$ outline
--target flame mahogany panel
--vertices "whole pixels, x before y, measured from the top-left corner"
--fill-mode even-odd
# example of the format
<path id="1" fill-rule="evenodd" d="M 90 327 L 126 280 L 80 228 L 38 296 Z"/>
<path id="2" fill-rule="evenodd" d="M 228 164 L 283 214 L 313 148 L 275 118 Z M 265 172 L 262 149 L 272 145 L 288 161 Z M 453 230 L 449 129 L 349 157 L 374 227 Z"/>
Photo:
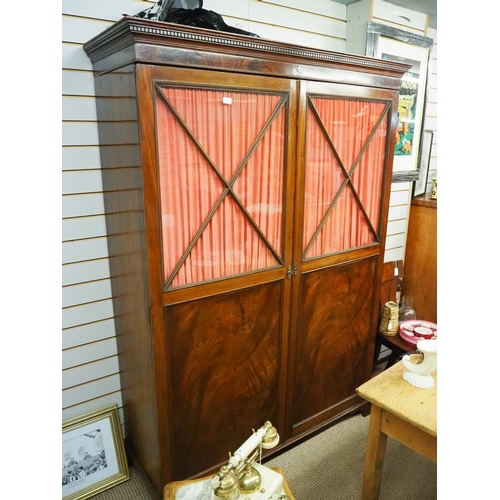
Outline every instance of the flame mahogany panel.
<path id="1" fill-rule="evenodd" d="M 370 327 L 374 296 L 374 283 L 376 268 L 376 258 L 368 258 L 301 275 L 301 296 L 302 300 L 298 322 L 297 351 L 294 393 L 293 420 L 295 426 L 319 413 L 328 410 L 353 395 L 357 386 L 364 382 L 368 345 L 371 334 Z M 329 293 L 333 288 L 336 293 Z"/>
<path id="2" fill-rule="evenodd" d="M 267 419 L 275 423 L 277 416 L 277 395 L 280 348 L 279 335 L 282 285 L 279 281 L 235 292 L 213 296 L 165 308 L 165 319 L 168 336 L 168 354 L 171 384 L 171 405 L 174 410 L 172 435 L 173 439 L 174 477 L 186 478 L 227 459 L 229 452 L 234 452 L 246 438 L 242 438 L 242 429 L 258 429 Z"/>

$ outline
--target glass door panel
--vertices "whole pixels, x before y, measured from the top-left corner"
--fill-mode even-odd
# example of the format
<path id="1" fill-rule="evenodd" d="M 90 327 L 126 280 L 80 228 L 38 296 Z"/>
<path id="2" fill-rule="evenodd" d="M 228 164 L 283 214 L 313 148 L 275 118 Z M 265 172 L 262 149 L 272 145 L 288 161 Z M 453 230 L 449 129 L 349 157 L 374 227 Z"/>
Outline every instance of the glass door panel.
<path id="1" fill-rule="evenodd" d="M 284 160 L 286 140 L 286 111 L 287 95 L 275 93 L 239 92 L 216 89 L 165 87 L 157 86 L 156 91 L 156 109 L 164 274 L 166 288 L 187 285 L 283 265 L 283 202 Z"/>
<path id="2" fill-rule="evenodd" d="M 385 165 L 388 103 L 382 102 L 342 98 L 314 97 L 308 96 L 307 112 L 305 170 L 303 258 L 308 259 L 361 247 L 379 241 L 380 195 Z"/>

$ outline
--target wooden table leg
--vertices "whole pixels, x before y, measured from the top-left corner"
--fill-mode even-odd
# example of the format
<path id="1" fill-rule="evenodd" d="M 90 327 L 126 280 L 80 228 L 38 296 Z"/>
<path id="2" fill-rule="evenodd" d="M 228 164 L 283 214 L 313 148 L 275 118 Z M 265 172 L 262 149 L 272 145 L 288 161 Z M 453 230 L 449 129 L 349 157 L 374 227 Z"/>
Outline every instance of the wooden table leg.
<path id="1" fill-rule="evenodd" d="M 365 464 L 364 476 L 362 494 L 362 500 L 378 500 L 379 496 L 382 473 L 386 447 L 387 441 L 387 435 L 381 432 L 381 427 L 382 409 L 372 403 L 371 410 Z"/>

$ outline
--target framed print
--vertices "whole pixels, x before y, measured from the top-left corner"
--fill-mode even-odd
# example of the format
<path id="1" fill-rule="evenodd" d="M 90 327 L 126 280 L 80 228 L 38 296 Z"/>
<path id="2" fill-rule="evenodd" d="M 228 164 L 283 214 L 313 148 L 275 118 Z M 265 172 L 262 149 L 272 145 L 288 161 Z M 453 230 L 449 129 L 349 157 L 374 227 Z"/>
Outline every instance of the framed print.
<path id="1" fill-rule="evenodd" d="M 431 154 L 433 138 L 433 130 L 424 130 L 422 136 L 419 161 L 419 178 L 414 182 L 413 189 L 413 197 L 423 195 L 426 191 L 428 176 Z"/>
<path id="2" fill-rule="evenodd" d="M 130 478 L 116 405 L 111 405 L 62 423 L 62 500 L 84 500 L 125 481 Z"/>
<path id="3" fill-rule="evenodd" d="M 425 106 L 430 68 L 430 52 L 433 46 L 433 39 L 402 30 L 386 25 L 369 21 L 367 26 L 366 51 L 367 56 L 409 64 L 411 67 L 402 78 L 398 106 L 398 122 L 395 140 L 392 182 L 415 181 L 419 178 L 419 154 L 424 126 Z"/>

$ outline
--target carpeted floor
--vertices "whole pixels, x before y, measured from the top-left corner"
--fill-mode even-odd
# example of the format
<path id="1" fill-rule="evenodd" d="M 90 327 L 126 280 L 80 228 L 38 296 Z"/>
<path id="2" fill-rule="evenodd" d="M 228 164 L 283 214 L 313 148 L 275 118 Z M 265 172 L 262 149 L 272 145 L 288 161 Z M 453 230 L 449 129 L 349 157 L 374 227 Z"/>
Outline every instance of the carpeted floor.
<path id="1" fill-rule="evenodd" d="M 363 474 L 369 419 L 359 414 L 344 420 L 286 452 L 266 462 L 266 466 L 277 466 L 282 469 L 295 500 L 357 500 L 361 498 Z M 437 500 L 437 468 L 436 464 L 389 437 L 386 452 L 379 500 Z M 94 500 L 158 500 L 151 495 L 135 468 L 131 467 L 131 480 L 93 497 Z"/>

